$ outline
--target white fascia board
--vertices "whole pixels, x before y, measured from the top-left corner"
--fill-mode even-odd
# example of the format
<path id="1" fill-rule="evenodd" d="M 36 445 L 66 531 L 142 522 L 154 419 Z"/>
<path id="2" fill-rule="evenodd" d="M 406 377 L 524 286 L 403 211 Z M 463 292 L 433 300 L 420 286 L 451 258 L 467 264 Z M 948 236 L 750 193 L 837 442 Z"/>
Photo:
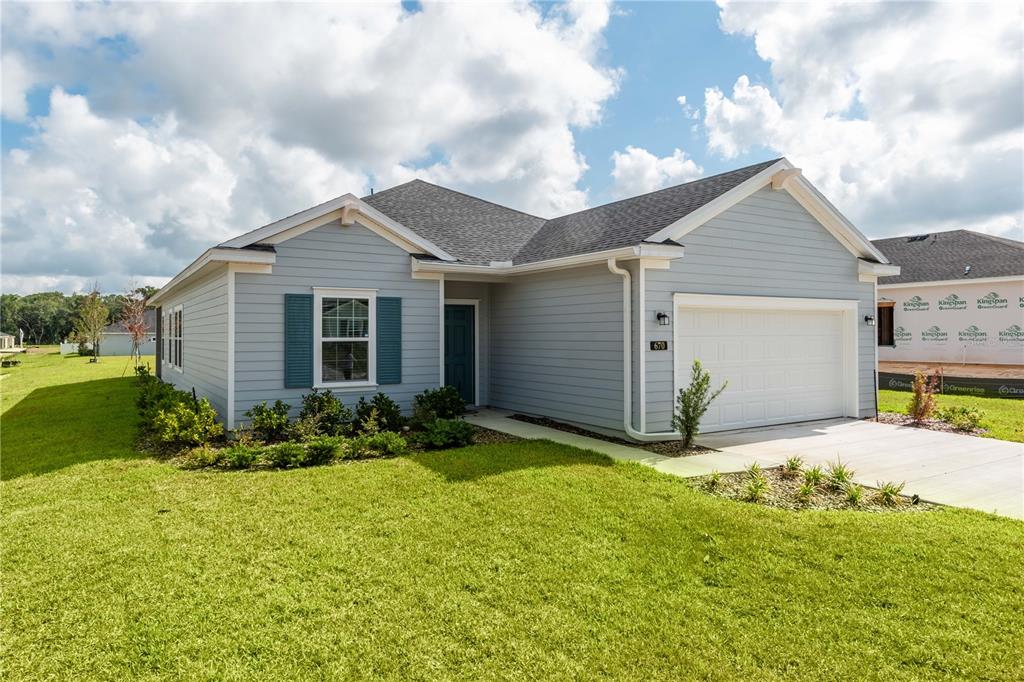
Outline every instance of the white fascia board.
<path id="1" fill-rule="evenodd" d="M 457 260 L 438 246 L 395 221 L 352 194 L 346 194 L 328 201 L 225 242 L 221 246 L 240 248 L 261 242 L 279 243 L 339 218 L 345 221 L 353 221 L 359 213 L 374 224 L 366 225 L 370 230 L 379 227 L 393 234 L 401 240 L 400 246 L 409 250 L 409 244 L 418 252 L 424 252 L 446 261 Z"/>
<path id="2" fill-rule="evenodd" d="M 455 263 L 422 262 L 416 259 L 412 260 L 413 272 L 436 272 L 469 275 L 476 275 L 502 278 L 538 272 L 576 267 L 596 263 L 603 263 L 609 258 L 628 260 L 633 259 L 659 259 L 670 260 L 682 258 L 684 254 L 684 247 L 664 244 L 643 244 L 558 258 L 518 265 L 496 262 L 490 265 L 470 265 Z"/>
<path id="3" fill-rule="evenodd" d="M 798 202 L 842 243 L 858 257 L 873 259 L 881 264 L 890 264 L 888 258 L 879 250 L 820 192 L 803 175 L 792 178 L 784 187 Z"/>
<path id="4" fill-rule="evenodd" d="M 901 271 L 901 267 L 897 265 L 876 263 L 862 259 L 858 259 L 858 272 L 860 281 L 865 282 L 876 282 L 878 277 L 893 276 L 898 276 Z"/>
<path id="5" fill-rule="evenodd" d="M 152 307 L 169 292 L 190 278 L 208 265 L 223 263 L 241 263 L 268 266 L 276 263 L 276 254 L 272 252 L 218 247 L 214 247 L 209 249 L 179 273 L 147 300 L 147 306 Z"/>
<path id="6" fill-rule="evenodd" d="M 750 196 L 770 183 L 772 178 L 776 173 L 794 168 L 787 159 L 780 160 L 732 189 L 680 219 L 672 223 L 645 240 L 649 242 L 663 242 L 667 240 L 677 240 L 744 199 Z"/>
<path id="7" fill-rule="evenodd" d="M 879 290 L 939 286 L 943 287 L 970 284 L 992 284 L 1003 283 L 1024 282 L 1024 275 L 1019 275 L 1015 276 L 1008 276 L 951 280 L 939 280 L 884 284 L 878 284 Z"/>

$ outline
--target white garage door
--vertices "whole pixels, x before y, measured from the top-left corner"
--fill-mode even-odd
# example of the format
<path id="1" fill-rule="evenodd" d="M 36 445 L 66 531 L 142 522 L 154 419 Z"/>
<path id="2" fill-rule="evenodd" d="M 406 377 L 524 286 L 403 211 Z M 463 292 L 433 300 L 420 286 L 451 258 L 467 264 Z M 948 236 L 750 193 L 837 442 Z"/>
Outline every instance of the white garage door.
<path id="1" fill-rule="evenodd" d="M 713 389 L 727 379 L 728 387 L 711 406 L 701 422 L 701 430 L 707 432 L 836 417 L 844 415 L 843 356 L 843 314 L 839 311 L 816 311 L 679 307 L 676 316 L 676 387 L 684 387 L 690 383 L 690 369 L 694 359 L 699 359 L 711 375 Z"/>

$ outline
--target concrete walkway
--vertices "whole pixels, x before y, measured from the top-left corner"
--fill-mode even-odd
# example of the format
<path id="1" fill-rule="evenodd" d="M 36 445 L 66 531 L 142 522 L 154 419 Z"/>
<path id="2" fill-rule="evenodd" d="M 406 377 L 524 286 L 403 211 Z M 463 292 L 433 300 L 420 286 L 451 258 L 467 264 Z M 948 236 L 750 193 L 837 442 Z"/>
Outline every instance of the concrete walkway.
<path id="1" fill-rule="evenodd" d="M 741 471 L 755 461 L 765 467 L 780 465 L 790 456 L 799 455 L 808 465 L 832 463 L 838 459 L 855 470 L 854 480 L 862 485 L 873 486 L 885 481 L 906 482 L 905 494 L 918 494 L 923 500 L 995 513 L 1024 520 L 1024 444 L 848 419 L 830 420 L 711 434 L 697 438 L 700 444 L 719 451 L 690 457 L 668 457 L 637 448 L 510 419 L 510 412 L 486 409 L 466 418 L 472 424 L 529 439 L 544 439 L 606 454 L 615 460 L 637 462 L 669 474 L 685 477 L 704 476 L 715 470 L 724 473 Z"/>
<path id="2" fill-rule="evenodd" d="M 783 463 L 788 456 L 799 455 L 808 464 L 828 464 L 838 458 L 855 471 L 854 481 L 873 487 L 884 481 L 906 482 L 905 494 L 918 494 L 922 499 L 942 504 L 966 507 L 1024 520 L 1024 444 L 850 419 L 839 419 L 711 434 L 698 438 L 701 445 L 758 461 L 764 466 Z"/>
<path id="3" fill-rule="evenodd" d="M 716 470 L 722 473 L 743 471 L 754 460 L 745 454 L 726 452 L 716 452 L 685 457 L 667 457 L 636 447 L 619 444 L 508 418 L 513 413 L 494 409 L 484 409 L 477 413 L 467 416 L 465 420 L 478 426 L 528 439 L 544 439 L 601 453 L 619 461 L 638 462 L 663 472 L 684 477 L 693 477 L 706 475 Z"/>

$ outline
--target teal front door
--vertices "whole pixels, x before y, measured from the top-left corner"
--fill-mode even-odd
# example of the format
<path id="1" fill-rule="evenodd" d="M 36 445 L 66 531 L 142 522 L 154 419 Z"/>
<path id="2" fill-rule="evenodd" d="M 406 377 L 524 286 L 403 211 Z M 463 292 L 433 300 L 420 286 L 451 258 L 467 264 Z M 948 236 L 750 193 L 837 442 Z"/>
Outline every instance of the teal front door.
<path id="1" fill-rule="evenodd" d="M 446 304 L 445 309 L 445 336 L 444 340 L 445 360 L 445 384 L 455 387 L 467 404 L 475 404 L 475 329 L 474 306 L 468 305 Z"/>

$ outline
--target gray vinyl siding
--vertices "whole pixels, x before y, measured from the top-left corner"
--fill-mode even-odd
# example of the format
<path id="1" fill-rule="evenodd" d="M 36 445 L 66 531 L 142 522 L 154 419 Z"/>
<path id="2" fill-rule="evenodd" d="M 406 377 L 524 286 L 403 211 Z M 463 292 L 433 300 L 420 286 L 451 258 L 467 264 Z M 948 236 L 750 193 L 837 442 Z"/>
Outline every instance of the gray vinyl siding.
<path id="1" fill-rule="evenodd" d="M 209 274 L 198 277 L 161 303 L 163 313 L 170 313 L 177 305 L 182 305 L 183 319 L 183 371 L 179 372 L 167 363 L 163 365 L 162 378 L 181 390 L 190 391 L 194 388 L 199 397 L 207 397 L 222 419 L 226 418 L 227 406 L 227 321 L 228 315 L 227 266 L 221 266 Z"/>
<path id="2" fill-rule="evenodd" d="M 674 315 L 673 293 L 686 293 L 844 299 L 857 299 L 859 303 L 858 328 L 858 364 L 860 416 L 874 416 L 875 329 L 862 323 L 863 316 L 875 314 L 874 285 L 859 281 L 858 260 L 787 193 L 763 189 L 680 239 L 685 247 L 685 257 L 673 262 L 670 270 L 646 270 L 646 304 L 642 314 L 647 340 L 668 340 L 670 351 L 650 351 L 647 343 L 641 352 L 646 353 L 647 431 L 670 430 L 673 398 L 672 327 L 658 326 L 654 317 L 659 310 Z"/>
<path id="3" fill-rule="evenodd" d="M 494 407 L 552 418 L 607 430 L 621 431 L 623 406 L 622 309 L 621 279 L 603 265 L 570 269 L 514 278 L 491 287 L 490 324 L 491 337 L 490 402 Z"/>
<path id="4" fill-rule="evenodd" d="M 235 423 L 245 422 L 244 412 L 259 402 L 280 399 L 292 405 L 293 413 L 297 413 L 301 398 L 309 389 L 284 389 L 283 306 L 285 293 L 308 294 L 316 287 L 377 289 L 378 297 L 393 296 L 402 298 L 402 383 L 373 389 L 348 390 L 333 389 L 349 407 L 362 396 L 370 398 L 378 391 L 386 393 L 408 411 L 414 394 L 439 386 L 440 376 L 439 344 L 440 334 L 439 281 L 412 279 L 409 256 L 407 252 L 362 226 L 342 227 L 335 221 L 276 245 L 276 261 L 270 274 L 237 273 L 235 286 L 236 308 L 235 333 Z"/>
<path id="5" fill-rule="evenodd" d="M 479 350 L 479 355 L 476 359 L 478 370 L 479 384 L 477 388 L 477 404 L 482 406 L 489 405 L 490 341 L 490 295 L 491 285 L 479 282 L 445 281 L 445 299 L 475 299 L 479 300 L 477 327 L 479 334 L 477 346 Z"/>

